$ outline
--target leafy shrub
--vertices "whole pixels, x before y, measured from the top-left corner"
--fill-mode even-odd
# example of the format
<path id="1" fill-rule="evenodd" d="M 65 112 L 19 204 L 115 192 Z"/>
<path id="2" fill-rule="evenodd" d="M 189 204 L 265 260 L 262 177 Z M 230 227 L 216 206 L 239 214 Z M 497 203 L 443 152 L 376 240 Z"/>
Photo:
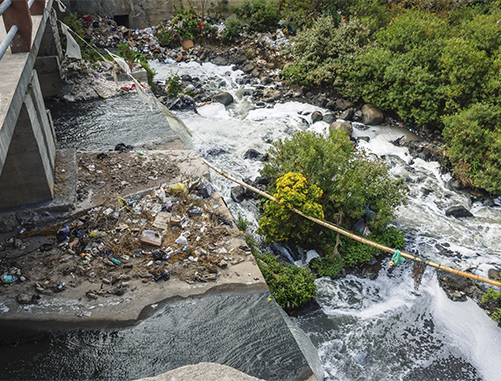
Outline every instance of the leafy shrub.
<path id="1" fill-rule="evenodd" d="M 266 241 L 284 241 L 290 239 L 298 241 L 304 235 L 309 233 L 314 223 L 300 216 L 288 208 L 297 208 L 305 214 L 312 217 L 323 219 L 324 216 L 322 206 L 317 202 L 322 195 L 322 190 L 315 185 L 308 187 L 306 179 L 303 175 L 290 172 L 276 180 L 276 192 L 274 196 L 281 204 L 268 200 L 265 203 L 265 210 L 260 220 L 258 233 L 266 235 Z"/>
<path id="2" fill-rule="evenodd" d="M 378 229 L 390 224 L 394 208 L 402 203 L 405 199 L 405 192 L 403 186 L 390 177 L 386 164 L 382 161 L 367 156 L 363 151 L 355 150 L 347 135 L 341 131 L 332 132 L 328 137 L 309 131 L 301 131 L 294 134 L 287 140 L 279 140 L 275 142 L 269 152 L 269 161 L 265 163 L 263 171 L 264 175 L 270 178 L 272 190 L 278 178 L 289 172 L 301 173 L 306 176 L 309 184 L 318 186 L 324 192 L 319 201 L 323 208 L 326 219 L 333 221 L 336 215 L 343 213 L 347 227 L 351 228 L 356 221 L 364 216 L 366 205 L 370 206 L 377 216 L 370 224 L 371 229 Z"/>
<path id="3" fill-rule="evenodd" d="M 441 88 L 440 56 L 449 37 L 449 29 L 446 21 L 427 12 L 415 9 L 397 15 L 388 26 L 375 34 L 376 44 L 358 57 L 354 69 L 348 75 L 349 86 L 339 89 L 342 94 L 353 99 L 361 98 L 384 109 L 395 110 L 403 120 L 412 120 L 420 124 L 436 125 L 440 123 L 440 116 L 445 106 L 445 95 Z"/>
<path id="4" fill-rule="evenodd" d="M 370 261 L 380 250 L 372 246 L 366 245 L 357 241 L 355 241 L 347 237 L 342 237 L 339 250 L 343 257 L 347 266 L 354 266 L 358 264 Z M 369 234 L 366 238 L 373 241 L 392 248 L 401 249 L 405 246 L 405 242 L 403 234 L 394 227 L 386 227 L 386 228 Z"/>
<path id="5" fill-rule="evenodd" d="M 315 21 L 312 27 L 299 32 L 287 52 L 293 55 L 294 59 L 293 63 L 282 71 L 282 76 L 299 85 L 308 87 L 315 86 L 345 86 L 344 74 L 353 68 L 353 63 L 369 42 L 369 28 L 358 19 L 354 18 L 338 27 L 334 18 L 329 16 L 324 16 Z"/>
<path id="6" fill-rule="evenodd" d="M 345 132 L 337 131 L 325 138 L 319 134 L 307 131 L 295 133 L 289 140 L 275 142 L 269 153 L 269 159 L 263 170 L 264 175 L 271 179 L 270 189 L 274 190 L 278 185 L 278 181 L 284 173 L 292 172 L 306 174 L 310 187 L 317 186 L 324 191 L 317 203 L 321 204 L 327 220 L 339 222 L 348 230 L 352 230 L 356 222 L 366 215 L 366 207 L 370 204 L 370 209 L 375 212 L 375 218 L 366 222 L 378 242 L 394 247 L 403 244 L 403 236 L 394 228 L 386 228 L 392 219 L 394 208 L 405 200 L 405 191 L 402 185 L 391 178 L 384 162 L 367 156 L 363 151 L 355 151 Z M 263 224 L 275 219 L 275 224 L 269 226 L 273 231 L 261 229 L 268 236 L 268 240 L 289 238 L 320 246 L 327 253 L 340 253 L 348 265 L 368 261 L 376 251 L 367 246 L 342 240 L 337 248 L 336 233 L 316 225 L 297 234 L 298 229 L 308 222 L 304 219 L 293 222 L 289 220 L 280 222 L 277 218 L 277 213 L 270 215 L 268 209 L 262 220 Z M 288 237 L 282 230 L 295 232 Z"/>
<path id="7" fill-rule="evenodd" d="M 445 125 L 443 133 L 449 148 L 448 153 L 453 164 L 455 173 L 467 185 L 470 178 L 473 185 L 484 189 L 495 194 L 501 194 L 501 142 L 501 110 L 498 105 L 492 105 L 484 103 L 478 103 L 456 114 L 444 117 L 443 120 Z"/>
<path id="8" fill-rule="evenodd" d="M 182 90 L 181 80 L 179 76 L 176 75 L 169 78 L 168 81 L 167 91 L 168 95 L 173 96 L 177 96 Z"/>
<path id="9" fill-rule="evenodd" d="M 248 24 L 248 32 L 263 32 L 274 31 L 277 27 L 280 17 L 280 12 L 278 6 L 278 2 L 275 0 L 244 0 L 244 2 L 238 6 L 233 7 L 232 11 L 239 19 Z"/>
<path id="10" fill-rule="evenodd" d="M 147 58 L 143 54 L 139 52 L 135 52 L 132 50 L 127 42 L 118 44 L 119 55 L 125 59 L 130 65 L 134 65 L 137 61 L 145 70 L 147 75 L 147 81 L 153 92 L 156 86 L 154 82 L 154 77 L 156 74 L 156 72 L 150 68 Z"/>
<path id="11" fill-rule="evenodd" d="M 221 39 L 224 43 L 228 43 L 229 44 L 235 42 L 236 40 L 243 31 L 243 28 L 241 22 L 238 18 L 231 18 L 226 22 L 225 27 L 221 35 Z"/>
<path id="12" fill-rule="evenodd" d="M 238 212 L 238 216 L 237 218 L 236 225 L 238 229 L 244 232 L 246 231 L 249 225 L 249 224 L 248 220 L 244 217 L 242 217 L 240 212 Z"/>
<path id="13" fill-rule="evenodd" d="M 315 277 L 309 270 L 286 264 L 279 261 L 278 258 L 270 254 L 263 254 L 258 260 L 258 265 L 270 290 L 271 293 L 279 305 L 283 308 L 289 308 L 288 304 L 293 308 L 297 308 L 302 306 L 315 296 L 316 292 Z"/>
<path id="14" fill-rule="evenodd" d="M 211 2 L 209 7 L 207 11 L 208 19 L 210 19 L 210 21 L 217 22 L 223 19 L 223 15 L 229 11 L 228 5 L 229 1 L 227 0 L 217 0 L 216 3 L 212 2 Z"/>
<path id="15" fill-rule="evenodd" d="M 326 277 L 335 278 L 336 276 L 341 270 L 344 267 L 345 263 L 344 259 L 340 256 L 335 256 L 332 261 L 325 257 L 321 259 L 316 259 L 312 260 L 311 267 L 318 271 L 318 275 L 322 277 Z"/>
<path id="16" fill-rule="evenodd" d="M 177 33 L 181 41 L 182 40 L 191 39 L 195 41 L 202 33 L 203 29 L 205 25 L 202 20 L 191 6 L 188 8 L 184 8 L 183 4 L 184 3 L 180 2 L 180 7 L 173 6 L 176 16 L 172 19 L 172 23 L 174 31 L 173 32 Z"/>
<path id="17" fill-rule="evenodd" d="M 162 27 L 159 31 L 157 35 L 157 38 L 159 42 L 162 47 L 174 48 L 180 46 L 182 42 L 180 37 L 173 28 Z"/>
<path id="18" fill-rule="evenodd" d="M 489 303 L 487 302 L 492 301 L 497 305 L 501 305 L 501 292 L 499 291 L 496 292 L 493 288 L 490 288 L 482 297 L 482 303 Z M 493 307 L 494 310 L 491 315 L 490 315 L 493 320 L 497 321 L 501 321 L 501 308 L 499 308 Z"/>

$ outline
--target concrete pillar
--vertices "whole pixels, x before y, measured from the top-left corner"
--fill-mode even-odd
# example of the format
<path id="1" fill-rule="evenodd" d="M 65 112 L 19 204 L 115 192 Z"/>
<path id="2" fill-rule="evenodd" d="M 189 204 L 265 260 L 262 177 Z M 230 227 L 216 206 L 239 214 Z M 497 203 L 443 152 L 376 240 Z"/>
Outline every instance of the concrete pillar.
<path id="1" fill-rule="evenodd" d="M 29 86 L 18 118 L 0 177 L 0 209 L 4 209 L 51 200 L 53 198 L 56 142 L 55 133 L 49 121 L 36 71 L 33 70 Z"/>
<path id="2" fill-rule="evenodd" d="M 39 51 L 36 59 L 34 68 L 37 72 L 44 99 L 52 98 L 59 94 L 63 87 L 62 74 L 60 63 L 63 58 L 63 54 L 60 42 L 59 35 L 57 28 L 55 11 L 52 8 L 51 13 L 53 17 L 49 17 L 46 24 Z"/>

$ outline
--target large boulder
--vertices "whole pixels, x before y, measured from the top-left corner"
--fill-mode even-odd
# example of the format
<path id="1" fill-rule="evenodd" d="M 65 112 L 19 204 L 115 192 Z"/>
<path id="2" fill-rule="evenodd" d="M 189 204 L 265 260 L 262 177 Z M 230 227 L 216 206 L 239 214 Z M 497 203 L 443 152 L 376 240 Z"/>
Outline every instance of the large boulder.
<path id="1" fill-rule="evenodd" d="M 351 137 L 353 132 L 353 128 L 351 122 L 334 122 L 330 125 L 330 129 L 331 133 L 333 131 L 341 130 L 345 131 L 348 136 Z"/>
<path id="2" fill-rule="evenodd" d="M 354 103 L 350 101 L 343 99 L 338 99 L 335 101 L 336 107 L 336 108 L 342 111 L 346 110 L 346 109 L 354 107 Z"/>
<path id="3" fill-rule="evenodd" d="M 221 66 L 224 66 L 228 64 L 226 59 L 225 58 L 221 56 L 216 56 L 212 61 L 213 64 Z"/>
<path id="4" fill-rule="evenodd" d="M 336 116 L 332 113 L 329 112 L 324 115 L 322 120 L 327 123 L 330 124 L 336 121 L 337 120 Z"/>
<path id="5" fill-rule="evenodd" d="M 340 114 L 339 118 L 343 120 L 350 121 L 352 118 L 354 113 L 354 109 L 353 108 L 349 108 L 345 110 Z"/>
<path id="6" fill-rule="evenodd" d="M 230 105 L 234 100 L 232 96 L 232 95 L 227 92 L 223 92 L 213 96 L 212 101 L 214 102 L 218 102 L 223 104 L 226 106 Z"/>
<path id="7" fill-rule="evenodd" d="M 456 218 L 471 217 L 474 215 L 465 208 L 461 206 L 454 206 L 449 208 L 445 211 L 446 216 L 452 216 Z"/>
<path id="8" fill-rule="evenodd" d="M 244 65 L 242 69 L 245 73 L 251 73 L 254 69 L 255 67 L 253 63 L 248 63 Z"/>
<path id="9" fill-rule="evenodd" d="M 362 107 L 361 111 L 363 115 L 363 123 L 369 125 L 378 125 L 383 121 L 384 117 L 383 112 L 378 108 L 370 104 L 366 104 Z"/>
<path id="10" fill-rule="evenodd" d="M 314 111 L 311 115 L 312 123 L 317 123 L 315 122 L 320 121 L 324 118 L 323 117 L 322 113 L 318 111 Z"/>

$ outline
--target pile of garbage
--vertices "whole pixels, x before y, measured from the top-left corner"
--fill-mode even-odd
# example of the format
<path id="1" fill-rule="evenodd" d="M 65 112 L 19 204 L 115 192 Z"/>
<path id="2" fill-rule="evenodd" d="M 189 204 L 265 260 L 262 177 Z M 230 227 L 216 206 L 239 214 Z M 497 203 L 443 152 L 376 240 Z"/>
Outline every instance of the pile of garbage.
<path id="1" fill-rule="evenodd" d="M 20 286 L 17 301 L 21 304 L 35 304 L 42 297 L 80 286 L 84 282 L 91 284 L 85 294 L 90 299 L 122 295 L 137 288 L 137 284 L 169 281 L 171 276 L 190 283 L 216 281 L 221 275 L 221 269 L 244 261 L 251 250 L 245 246 L 235 246 L 234 238 L 239 234 L 223 206 L 223 201 L 213 190 L 209 181 L 202 177 L 170 185 L 164 184 L 151 192 L 125 198 L 121 197 L 80 213 L 60 226 L 52 226 L 36 231 L 22 231 L 15 237 L 1 243 L 0 250 L 0 268 L 1 280 L 8 288 Z"/>

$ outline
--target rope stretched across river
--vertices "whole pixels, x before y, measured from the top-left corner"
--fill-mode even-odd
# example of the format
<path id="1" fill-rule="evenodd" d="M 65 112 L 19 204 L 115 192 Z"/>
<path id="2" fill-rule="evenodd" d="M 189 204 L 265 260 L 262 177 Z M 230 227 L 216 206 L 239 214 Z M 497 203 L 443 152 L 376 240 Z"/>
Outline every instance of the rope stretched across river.
<path id="1" fill-rule="evenodd" d="M 291 207 L 290 209 L 303 217 L 329 229 L 339 233 L 352 239 L 374 247 L 391 254 L 395 254 L 395 249 L 388 247 L 364 238 L 354 234 L 330 222 L 312 217 L 308 216 L 299 210 Z M 458 270 L 430 261 L 417 257 L 407 251 L 401 250 L 400 255 L 404 258 L 418 262 L 422 262 L 427 265 L 444 271 L 496 286 L 501 287 L 501 282 Z M 278 200 L 269 194 L 241 181 L 236 179 L 220 170 L 202 158 L 204 163 L 218 173 L 228 179 L 274 202 L 281 204 Z"/>

